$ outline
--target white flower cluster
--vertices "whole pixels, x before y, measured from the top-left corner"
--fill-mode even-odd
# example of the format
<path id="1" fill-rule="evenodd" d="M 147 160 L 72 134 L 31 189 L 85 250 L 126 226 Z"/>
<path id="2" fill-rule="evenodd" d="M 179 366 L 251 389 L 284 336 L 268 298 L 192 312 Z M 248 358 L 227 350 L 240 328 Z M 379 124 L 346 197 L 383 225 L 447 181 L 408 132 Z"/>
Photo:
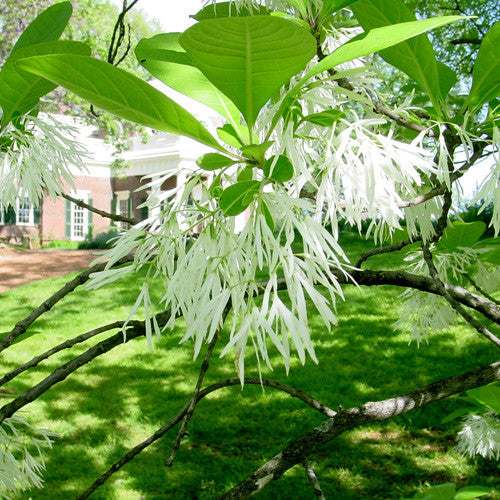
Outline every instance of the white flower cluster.
<path id="1" fill-rule="evenodd" d="M 9 493 L 34 487 L 41 488 L 42 480 L 40 473 L 44 470 L 45 466 L 42 453 L 42 449 L 51 447 L 55 434 L 45 430 L 35 429 L 22 417 L 15 415 L 0 423 L 0 496 L 7 499 Z M 36 452 L 33 456 L 33 448 Z"/>
<path id="2" fill-rule="evenodd" d="M 493 411 L 489 411 L 481 415 L 467 415 L 461 424 L 461 429 L 458 433 L 457 438 L 458 443 L 456 449 L 460 452 L 468 455 L 472 457 L 479 455 L 485 458 L 500 459 L 500 420 L 497 413 Z"/>
<path id="3" fill-rule="evenodd" d="M 483 201 L 482 210 L 487 207 L 491 203 L 493 203 L 493 214 L 491 224 L 495 231 L 495 236 L 498 236 L 500 232 L 500 129 L 494 126 L 493 139 L 493 153 L 492 151 L 493 165 L 489 174 L 483 182 L 475 197 L 471 202 L 471 204 Z"/>
<path id="4" fill-rule="evenodd" d="M 253 343 L 258 357 L 270 365 L 270 359 L 267 351 L 269 338 L 283 357 L 286 367 L 290 365 L 291 347 L 295 349 L 301 361 L 305 361 L 306 353 L 315 360 L 314 350 L 309 334 L 307 296 L 311 299 L 328 329 L 336 321 L 333 312 L 336 295 L 341 295 L 342 291 L 331 271 L 342 269 L 343 251 L 330 233 L 310 215 L 314 207 L 310 201 L 290 197 L 284 189 L 262 193 L 249 207 L 248 219 L 241 230 L 237 230 L 234 217 L 224 217 L 205 187 L 196 201 L 188 195 L 201 180 L 195 177 L 185 185 L 170 192 L 170 202 L 165 204 L 165 192 L 149 198 L 148 205 L 153 210 L 165 205 L 163 210 L 130 230 L 119 239 L 115 247 L 102 256 L 110 259 L 107 270 L 93 276 L 89 286 L 96 287 L 114 280 L 133 270 L 144 266 L 149 269 L 145 284 L 132 313 L 143 304 L 150 318 L 155 310 L 149 299 L 148 278 L 159 277 L 165 288 L 161 307 L 171 309 L 172 314 L 167 329 L 174 326 L 176 317 L 183 315 L 187 330 L 181 341 L 193 340 L 195 357 L 205 342 L 209 342 L 221 327 L 226 306 L 231 305 L 230 330 L 222 356 L 234 348 L 238 356 L 239 372 L 243 377 L 244 359 L 243 352 L 249 341 Z M 118 258 L 135 251 L 133 264 L 116 270 L 108 269 Z M 274 233 L 260 208 L 262 202 L 266 204 L 276 227 Z M 151 318 L 148 335 L 159 328 Z M 191 232 L 196 226 L 199 230 L 198 235 Z M 317 284 L 323 287 L 322 293 L 316 289 Z M 301 242 L 297 249 L 298 238 Z"/>
<path id="5" fill-rule="evenodd" d="M 19 130 L 11 126 L 6 128 L 1 134 L 0 138 L 6 147 L 4 152 L 0 151 L 0 177 L 3 181 L 0 185 L 0 200 L 4 206 L 9 204 L 14 205 L 17 196 L 23 195 L 34 201 L 40 199 L 46 194 L 53 198 L 62 192 L 65 184 L 73 185 L 71 167 L 86 171 L 82 161 L 87 153 L 74 139 L 74 129 L 58 122 L 51 115 L 47 115 L 42 118 L 31 116 L 24 121 L 25 130 Z"/>

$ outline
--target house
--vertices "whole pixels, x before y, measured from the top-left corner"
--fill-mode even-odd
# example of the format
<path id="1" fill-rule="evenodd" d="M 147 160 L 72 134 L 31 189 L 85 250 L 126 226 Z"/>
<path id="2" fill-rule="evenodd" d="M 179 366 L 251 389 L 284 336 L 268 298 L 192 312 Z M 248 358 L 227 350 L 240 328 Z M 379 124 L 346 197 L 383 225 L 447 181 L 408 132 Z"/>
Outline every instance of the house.
<path id="1" fill-rule="evenodd" d="M 105 211 L 141 220 L 147 217 L 146 209 L 140 208 L 148 193 L 144 190 L 136 191 L 147 183 L 145 176 L 186 165 L 186 171 L 191 170 L 196 159 L 207 149 L 190 139 L 167 133 L 154 134 L 147 143 L 143 143 L 140 138 L 133 138 L 131 149 L 120 155 L 126 164 L 126 169 L 117 173 L 110 165 L 114 162 L 113 148 L 97 137 L 92 127 L 80 125 L 77 140 L 89 151 L 89 157 L 85 161 L 86 171 L 72 170 L 74 186 L 65 185 L 65 193 Z M 49 241 L 58 240 L 82 241 L 90 233 L 94 233 L 109 227 L 110 220 L 78 206 L 61 197 L 52 199 L 47 196 L 40 200 L 30 200 L 25 197 L 17 198 L 15 207 L 0 211 L 0 241 L 32 245 L 43 244 Z M 166 190 L 176 186 L 182 180 L 172 175 L 159 189 Z"/>

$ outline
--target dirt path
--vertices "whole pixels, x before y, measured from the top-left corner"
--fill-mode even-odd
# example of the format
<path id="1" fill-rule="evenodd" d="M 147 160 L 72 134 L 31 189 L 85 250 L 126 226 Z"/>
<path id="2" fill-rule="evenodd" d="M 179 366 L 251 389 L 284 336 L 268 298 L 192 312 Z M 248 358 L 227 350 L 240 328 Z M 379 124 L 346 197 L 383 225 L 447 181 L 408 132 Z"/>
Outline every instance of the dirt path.
<path id="1" fill-rule="evenodd" d="M 42 279 L 61 276 L 88 267 L 91 262 L 96 258 L 96 253 L 92 250 L 60 250 L 56 249 L 44 250 L 18 250 L 3 246 L 0 247 L 0 294 L 23 284 Z"/>

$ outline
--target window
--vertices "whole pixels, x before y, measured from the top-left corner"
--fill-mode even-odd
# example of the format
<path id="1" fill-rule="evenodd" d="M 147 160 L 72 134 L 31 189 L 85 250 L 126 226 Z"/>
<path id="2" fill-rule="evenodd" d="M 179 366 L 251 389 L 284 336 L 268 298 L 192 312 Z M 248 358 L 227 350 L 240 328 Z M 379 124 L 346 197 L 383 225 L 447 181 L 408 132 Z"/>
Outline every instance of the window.
<path id="1" fill-rule="evenodd" d="M 34 207 L 27 196 L 22 196 L 17 198 L 16 207 L 16 225 L 34 225 Z"/>
<path id="2" fill-rule="evenodd" d="M 116 194 L 115 208 L 114 213 L 123 217 L 131 218 L 132 208 L 132 200 L 130 197 L 130 191 L 117 191 Z M 128 229 L 129 225 L 128 223 L 121 221 L 117 221 L 117 227 L 123 230 Z"/>
<path id="3" fill-rule="evenodd" d="M 73 203 L 69 203 L 70 231 L 70 239 L 73 241 L 81 241 L 85 239 L 90 230 L 89 211 Z M 86 203 L 91 204 L 89 198 L 89 191 L 78 191 L 72 196 Z"/>

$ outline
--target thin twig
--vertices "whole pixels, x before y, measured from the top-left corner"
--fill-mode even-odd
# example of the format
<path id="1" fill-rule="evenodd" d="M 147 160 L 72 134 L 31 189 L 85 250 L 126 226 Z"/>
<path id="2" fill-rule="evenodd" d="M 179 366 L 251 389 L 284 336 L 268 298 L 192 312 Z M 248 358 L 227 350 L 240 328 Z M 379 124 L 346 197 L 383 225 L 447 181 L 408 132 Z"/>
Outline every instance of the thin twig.
<path id="1" fill-rule="evenodd" d="M 307 476 L 313 487 L 315 497 L 321 500 L 326 500 L 320 485 L 317 477 L 314 471 L 307 458 L 305 456 L 301 462 L 306 472 Z"/>
<path id="2" fill-rule="evenodd" d="M 428 244 L 422 243 L 423 255 L 431 276 L 440 290 L 441 294 L 454 310 L 462 316 L 464 320 L 476 329 L 479 333 L 499 347 L 500 347 L 500 339 L 497 337 L 478 321 L 467 311 L 449 294 L 440 278 L 437 270 L 433 262 L 432 254 L 429 249 Z"/>
<path id="3" fill-rule="evenodd" d="M 137 219 L 128 217 L 122 216 L 118 214 L 113 214 L 96 208 L 91 205 L 73 197 L 65 193 L 62 193 L 61 196 L 69 201 L 82 208 L 86 209 L 103 217 L 114 221 L 127 223 L 131 225 L 135 225 L 139 222 Z"/>
<path id="4" fill-rule="evenodd" d="M 77 500 L 83 500 L 87 498 L 114 474 L 154 442 L 159 439 L 169 430 L 179 423 L 184 417 L 188 409 L 189 401 L 180 412 L 170 421 L 145 440 L 132 449 L 118 461 L 114 464 L 89 487 Z M 303 391 L 276 381 L 267 379 L 262 379 L 254 377 L 244 377 L 244 384 L 262 385 L 275 388 L 285 392 L 292 396 L 301 400 L 330 418 L 334 417 L 337 413 Z M 242 383 L 239 377 L 235 377 L 215 383 L 209 386 L 200 391 L 195 402 L 197 403 L 209 394 L 222 388 L 233 386 L 238 386 Z"/>
<path id="5" fill-rule="evenodd" d="M 25 363 L 16 367 L 16 368 L 9 372 L 0 379 L 0 386 L 2 386 L 20 374 L 27 370 L 36 366 L 41 362 L 47 359 L 62 350 L 70 348 L 79 343 L 81 343 L 99 334 L 114 329 L 121 328 L 125 325 L 125 321 L 116 321 L 116 322 L 105 325 L 87 332 L 71 339 L 65 341 L 37 356 Z M 131 327 L 136 326 L 142 326 L 143 322 L 137 321 L 130 321 L 126 324 Z"/>
<path id="6" fill-rule="evenodd" d="M 285 472 L 308 456 L 317 451 L 324 445 L 347 431 L 368 423 L 386 420 L 441 399 L 457 394 L 461 392 L 485 385 L 500 379 L 500 361 L 472 371 L 441 380 L 396 397 L 380 401 L 364 403 L 364 405 L 339 411 L 335 417 L 326 420 L 318 426 L 299 438 L 293 441 L 281 452 L 229 491 L 219 498 L 224 499 L 239 499 L 248 497 L 257 493 L 273 481 L 279 479 Z"/>
<path id="7" fill-rule="evenodd" d="M 194 412 L 202 384 L 209 367 L 209 362 L 216 344 L 219 338 L 219 331 L 217 331 L 209 345 L 200 369 L 196 385 L 191 399 L 188 403 L 187 409 L 182 421 L 182 425 L 178 432 L 170 454 L 165 464 L 168 467 L 172 467 L 175 456 L 186 433 L 188 425 Z"/>
<path id="8" fill-rule="evenodd" d="M 13 329 L 5 336 L 0 341 L 0 352 L 10 346 L 20 335 L 24 334 L 32 323 L 41 316 L 48 311 L 57 303 L 73 291 L 79 286 L 83 284 L 89 280 L 91 274 L 104 270 L 107 264 L 101 263 L 88 268 L 66 284 L 23 319 L 17 323 Z M 116 261 L 112 268 L 122 265 L 133 260 L 133 255 L 128 255 Z"/>

